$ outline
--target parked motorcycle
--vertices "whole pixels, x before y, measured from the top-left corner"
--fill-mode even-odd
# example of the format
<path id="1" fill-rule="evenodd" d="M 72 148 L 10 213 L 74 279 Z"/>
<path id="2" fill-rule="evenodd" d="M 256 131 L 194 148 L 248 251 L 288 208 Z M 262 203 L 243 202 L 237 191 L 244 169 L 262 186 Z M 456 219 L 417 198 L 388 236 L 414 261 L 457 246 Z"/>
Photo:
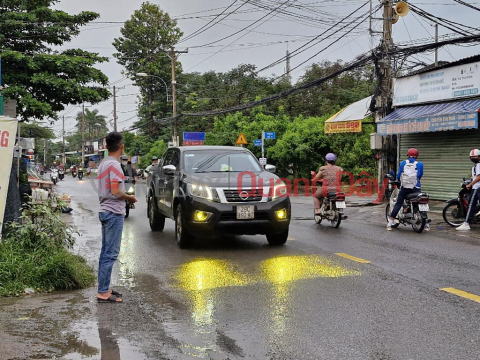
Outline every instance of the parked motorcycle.
<path id="1" fill-rule="evenodd" d="M 331 224 L 334 228 L 338 228 L 340 225 L 342 220 L 346 220 L 348 218 L 342 213 L 346 207 L 345 198 L 345 193 L 330 193 L 323 200 L 320 210 L 320 214 L 314 214 L 314 219 L 317 224 L 320 224 L 324 219 L 331 222 Z"/>
<path id="2" fill-rule="evenodd" d="M 80 167 L 78 170 L 78 176 L 79 180 L 82 180 L 83 178 L 84 173 L 83 168 Z"/>
<path id="3" fill-rule="evenodd" d="M 63 169 L 59 169 L 58 173 L 60 181 L 61 180 L 63 180 L 65 175 L 65 170 Z"/>
<path id="4" fill-rule="evenodd" d="M 468 210 L 469 200 L 472 192 L 465 187 L 473 181 L 470 179 L 466 179 L 464 178 L 461 184 L 461 189 L 459 192 L 458 197 L 447 201 L 447 205 L 443 208 L 443 218 L 447 224 L 453 227 L 457 227 L 466 221 L 466 217 Z M 471 223 L 480 223 L 480 216 L 474 216 Z M 476 215 L 480 209 L 478 203 L 474 212 Z"/>
<path id="5" fill-rule="evenodd" d="M 135 195 L 135 180 L 133 180 L 127 179 L 125 184 L 126 190 L 126 194 L 129 195 Z M 134 209 L 135 207 L 133 203 L 131 205 L 126 199 L 126 209 L 125 218 L 128 218 L 129 216 L 130 209 Z"/>
<path id="6" fill-rule="evenodd" d="M 56 169 L 52 169 L 51 172 L 50 176 L 50 180 L 54 183 L 55 186 L 58 181 L 58 170 Z"/>
<path id="7" fill-rule="evenodd" d="M 400 222 L 391 226 L 395 228 L 401 224 L 405 225 L 411 225 L 413 230 L 418 233 L 422 233 L 425 228 L 426 224 L 430 222 L 428 218 L 429 205 L 428 204 L 429 195 L 421 191 L 407 195 L 398 214 L 398 221 Z M 385 175 L 389 180 L 389 187 L 393 188 L 389 201 L 386 208 L 386 220 L 388 221 L 391 215 L 391 213 L 396 203 L 399 192 L 400 183 L 393 175 Z"/>

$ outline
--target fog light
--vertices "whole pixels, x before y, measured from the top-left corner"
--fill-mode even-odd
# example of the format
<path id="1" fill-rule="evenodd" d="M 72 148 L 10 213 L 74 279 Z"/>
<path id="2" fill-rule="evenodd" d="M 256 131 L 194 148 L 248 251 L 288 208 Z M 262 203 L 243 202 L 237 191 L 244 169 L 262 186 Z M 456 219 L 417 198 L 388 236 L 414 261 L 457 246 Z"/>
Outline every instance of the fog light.
<path id="1" fill-rule="evenodd" d="M 281 220 L 285 220 L 287 217 L 287 213 L 286 209 L 281 209 L 283 210 L 279 210 L 275 212 L 277 219 Z"/>
<path id="2" fill-rule="evenodd" d="M 212 215 L 211 213 L 197 210 L 195 213 L 194 218 L 196 222 L 204 222 L 208 220 L 211 216 Z"/>

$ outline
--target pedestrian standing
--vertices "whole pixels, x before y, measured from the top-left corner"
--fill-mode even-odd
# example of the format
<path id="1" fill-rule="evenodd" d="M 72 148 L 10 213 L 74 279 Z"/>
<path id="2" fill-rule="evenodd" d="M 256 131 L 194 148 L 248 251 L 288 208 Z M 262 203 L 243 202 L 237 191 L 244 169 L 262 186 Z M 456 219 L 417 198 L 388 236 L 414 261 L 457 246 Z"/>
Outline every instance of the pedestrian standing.
<path id="1" fill-rule="evenodd" d="M 123 171 L 120 164 L 120 157 L 124 149 L 123 138 L 121 133 L 117 132 L 111 132 L 106 137 L 106 143 L 109 154 L 109 156 L 103 160 L 99 167 L 98 174 L 98 186 L 100 205 L 99 219 L 102 225 L 102 246 L 99 260 L 98 277 L 98 285 L 97 302 L 113 302 L 117 303 L 122 302 L 121 293 L 110 289 L 111 275 L 114 264 L 118 257 L 120 251 L 125 211 L 125 199 L 130 203 L 138 202 L 133 195 L 126 195 L 125 190 Z"/>

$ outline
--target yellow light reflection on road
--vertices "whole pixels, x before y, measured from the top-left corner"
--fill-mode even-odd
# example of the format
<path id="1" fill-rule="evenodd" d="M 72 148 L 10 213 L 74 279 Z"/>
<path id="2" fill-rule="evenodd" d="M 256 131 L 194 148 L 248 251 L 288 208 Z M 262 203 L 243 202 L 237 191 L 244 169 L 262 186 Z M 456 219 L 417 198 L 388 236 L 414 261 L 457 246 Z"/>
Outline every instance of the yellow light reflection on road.
<path id="1" fill-rule="evenodd" d="M 267 280 L 273 284 L 273 294 L 270 304 L 270 313 L 272 324 L 270 328 L 272 340 L 277 341 L 283 336 L 289 333 L 286 325 L 290 324 L 292 299 L 291 300 L 292 283 L 298 280 L 318 278 L 335 278 L 349 276 L 359 275 L 359 271 L 350 270 L 335 264 L 331 261 L 327 259 L 312 255 L 306 256 L 289 256 L 277 257 L 266 260 L 261 263 L 262 274 Z"/>
<path id="2" fill-rule="evenodd" d="M 244 286 L 250 282 L 247 277 L 236 272 L 232 268 L 226 261 L 218 260 L 206 259 L 204 260 L 196 260 L 183 265 L 178 274 L 178 279 L 181 289 L 188 291 L 194 291 L 221 288 L 221 287 Z"/>
<path id="3" fill-rule="evenodd" d="M 312 255 L 306 256 L 288 256 L 272 258 L 262 262 L 261 266 L 264 276 L 271 282 L 275 284 L 284 284 L 298 280 L 322 277 L 331 278 L 356 275 L 359 275 L 359 271 L 349 270 L 333 263 L 327 259 Z"/>
<path id="4" fill-rule="evenodd" d="M 216 324 L 214 318 L 214 314 L 216 306 L 216 298 L 215 289 L 227 287 L 242 286 L 248 285 L 249 281 L 247 277 L 235 271 L 231 265 L 226 261 L 210 259 L 200 259 L 184 264 L 180 269 L 177 275 L 177 280 L 181 289 L 185 290 L 190 301 L 191 312 L 191 316 L 195 326 L 194 331 L 203 335 L 210 334 L 215 334 Z"/>

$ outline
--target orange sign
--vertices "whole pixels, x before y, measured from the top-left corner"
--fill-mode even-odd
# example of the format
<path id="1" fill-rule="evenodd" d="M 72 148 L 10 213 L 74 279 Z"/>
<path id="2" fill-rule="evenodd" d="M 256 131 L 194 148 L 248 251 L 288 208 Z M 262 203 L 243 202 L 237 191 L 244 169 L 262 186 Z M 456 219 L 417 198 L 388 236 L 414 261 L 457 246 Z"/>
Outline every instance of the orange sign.
<path id="1" fill-rule="evenodd" d="M 247 145 L 248 143 L 243 133 L 240 133 L 240 134 L 235 143 L 237 145 Z"/>
<path id="2" fill-rule="evenodd" d="M 354 121 L 334 122 L 325 122 L 324 127 L 325 134 L 344 133 L 357 133 L 362 131 L 362 123 L 359 119 Z"/>

